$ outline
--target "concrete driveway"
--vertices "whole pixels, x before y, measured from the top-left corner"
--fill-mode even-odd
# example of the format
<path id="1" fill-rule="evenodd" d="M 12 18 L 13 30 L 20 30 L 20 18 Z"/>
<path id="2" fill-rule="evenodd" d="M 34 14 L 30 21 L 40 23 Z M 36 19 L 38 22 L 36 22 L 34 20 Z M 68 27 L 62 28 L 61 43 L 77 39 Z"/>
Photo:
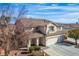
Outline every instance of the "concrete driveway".
<path id="1" fill-rule="evenodd" d="M 44 51 L 45 52 L 51 56 L 79 56 L 79 48 L 75 48 L 74 45 L 73 45 L 66 43 L 60 43 L 58 44 L 51 45 L 48 47 L 43 49 Z"/>

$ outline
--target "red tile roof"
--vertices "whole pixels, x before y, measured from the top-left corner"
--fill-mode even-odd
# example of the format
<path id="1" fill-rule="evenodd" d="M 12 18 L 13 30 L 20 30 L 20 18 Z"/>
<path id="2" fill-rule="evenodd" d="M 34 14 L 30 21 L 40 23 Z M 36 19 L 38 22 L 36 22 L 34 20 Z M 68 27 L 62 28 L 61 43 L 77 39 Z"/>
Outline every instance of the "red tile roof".
<path id="1" fill-rule="evenodd" d="M 21 38 L 21 36 L 23 40 L 24 38 L 27 39 L 25 38 L 29 39 L 34 38 L 43 37 L 44 35 L 40 33 L 35 32 L 31 32 L 27 31 L 29 32 L 25 32 L 21 34 L 18 38 Z"/>
<path id="2" fill-rule="evenodd" d="M 27 18 L 23 18 L 19 20 L 21 21 L 19 22 L 21 22 L 23 26 L 28 27 L 33 27 L 40 26 L 44 26 L 48 24 L 49 22 L 45 20 L 39 19 L 31 19 Z"/>
<path id="3" fill-rule="evenodd" d="M 79 27 L 79 24 L 63 24 L 66 26 L 75 27 Z"/>

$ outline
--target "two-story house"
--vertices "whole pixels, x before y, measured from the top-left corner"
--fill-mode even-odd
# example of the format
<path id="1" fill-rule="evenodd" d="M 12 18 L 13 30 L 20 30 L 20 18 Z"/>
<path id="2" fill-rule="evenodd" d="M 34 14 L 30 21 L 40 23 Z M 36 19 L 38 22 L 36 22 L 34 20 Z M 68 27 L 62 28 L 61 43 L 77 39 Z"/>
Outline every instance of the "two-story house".
<path id="1" fill-rule="evenodd" d="M 42 19 L 38 19 L 26 18 L 22 18 L 18 20 L 17 20 L 15 24 L 16 26 L 16 30 L 15 31 L 17 35 L 18 33 L 17 37 L 18 43 L 20 46 L 18 47 L 22 48 L 27 46 L 28 47 L 32 47 L 30 46 L 34 45 L 41 46 L 39 45 L 45 46 L 49 46 L 49 45 L 57 43 L 59 40 L 59 42 L 64 40 L 63 36 L 65 33 L 66 32 L 62 31 L 62 27 L 50 21 L 49 21 Z"/>

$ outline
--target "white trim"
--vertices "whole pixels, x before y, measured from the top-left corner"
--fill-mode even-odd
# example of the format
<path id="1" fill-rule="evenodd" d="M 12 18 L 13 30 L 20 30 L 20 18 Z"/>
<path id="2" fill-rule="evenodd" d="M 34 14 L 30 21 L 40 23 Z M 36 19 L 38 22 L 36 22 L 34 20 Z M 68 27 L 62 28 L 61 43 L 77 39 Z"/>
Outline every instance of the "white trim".
<path id="1" fill-rule="evenodd" d="M 48 37 L 46 37 L 46 39 L 49 39 L 49 38 L 54 38 L 62 35 L 48 36 Z M 63 34 L 62 34 L 63 35 Z"/>
<path id="2" fill-rule="evenodd" d="M 54 31 L 50 33 L 55 33 L 57 30 L 57 26 L 53 25 L 55 24 L 50 23 L 47 25 L 46 34 L 48 34 L 49 27 L 52 26 L 54 27 Z"/>
<path id="3" fill-rule="evenodd" d="M 28 47 L 27 45 L 28 48 L 31 47 L 31 40 L 28 40 Z"/>
<path id="4" fill-rule="evenodd" d="M 37 38 L 36 41 L 36 45 L 39 46 L 39 38 Z"/>

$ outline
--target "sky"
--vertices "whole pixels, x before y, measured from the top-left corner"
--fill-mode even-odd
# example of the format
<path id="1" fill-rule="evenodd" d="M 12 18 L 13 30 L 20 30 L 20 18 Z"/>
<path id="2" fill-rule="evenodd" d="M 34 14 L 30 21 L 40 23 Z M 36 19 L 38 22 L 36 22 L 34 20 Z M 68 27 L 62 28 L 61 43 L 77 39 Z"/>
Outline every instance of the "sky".
<path id="1" fill-rule="evenodd" d="M 79 19 L 79 4 L 77 3 L 0 3 L 0 8 L 7 8 L 4 6 L 10 5 L 13 9 L 14 13 L 13 11 L 15 17 L 18 13 L 18 11 L 21 7 L 22 6 L 26 6 L 26 9 L 29 11 L 25 13 L 26 17 L 31 18 L 37 18 L 49 20 L 54 22 L 65 23 L 76 23 Z M 16 20 L 14 19 L 10 22 L 14 23 Z"/>

